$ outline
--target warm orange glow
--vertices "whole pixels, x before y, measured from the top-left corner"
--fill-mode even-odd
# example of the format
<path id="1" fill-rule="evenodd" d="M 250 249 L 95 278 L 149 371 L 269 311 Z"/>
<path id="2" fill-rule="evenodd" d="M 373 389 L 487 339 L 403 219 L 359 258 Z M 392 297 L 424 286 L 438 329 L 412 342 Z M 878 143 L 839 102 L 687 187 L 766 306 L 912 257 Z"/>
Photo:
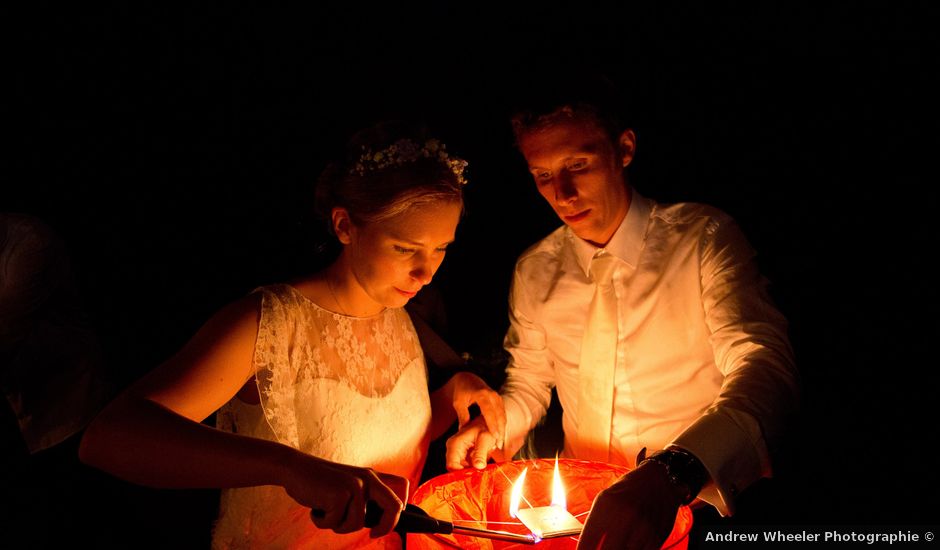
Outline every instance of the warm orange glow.
<path id="1" fill-rule="evenodd" d="M 564 510 L 567 510 L 566 493 L 565 488 L 561 480 L 559 472 L 557 454 L 556 456 L 553 475 L 552 494 L 552 498 L 551 505 L 559 507 Z"/>
<path id="2" fill-rule="evenodd" d="M 552 481 L 552 495 L 551 506 L 559 508 L 562 510 L 567 510 L 566 490 L 560 476 L 557 457 L 556 455 Z M 520 475 L 512 484 L 509 513 L 512 518 L 518 518 L 519 505 L 522 500 L 522 492 L 525 478 L 528 468 L 524 468 Z"/>
<path id="3" fill-rule="evenodd" d="M 522 489 L 525 477 L 527 472 L 527 468 L 525 468 L 520 475 L 512 485 L 510 504 L 510 516 L 516 519 L 519 508 L 519 504 L 522 496 Z"/>
<path id="4" fill-rule="evenodd" d="M 522 484 L 526 470 L 513 485 L 510 505 L 510 515 L 520 520 L 527 529 L 538 539 L 576 535 L 580 533 L 583 526 L 580 521 L 567 511 L 566 491 L 559 472 L 558 460 L 556 455 L 551 485 L 552 503 L 548 506 L 531 507 L 523 509 L 518 508 L 519 502 L 522 498 Z M 545 495 L 545 490 L 539 487 L 538 493 Z M 542 480 L 547 481 L 543 475 Z"/>
<path id="5" fill-rule="evenodd" d="M 630 470 L 624 466 L 563 458 L 559 456 L 557 462 L 559 474 L 563 481 L 567 504 L 567 512 L 560 507 L 551 505 L 555 458 L 533 459 L 508 463 L 491 463 L 483 470 L 450 472 L 434 478 L 419 486 L 411 497 L 411 501 L 435 517 L 447 518 L 456 524 L 479 525 L 524 534 L 540 533 L 542 541 L 532 548 L 543 549 L 572 548 L 577 544 L 573 539 L 584 527 L 577 521 L 586 518 L 597 494 L 623 477 Z M 479 538 L 455 532 L 452 536 L 442 537 L 410 533 L 407 542 L 408 550 L 441 550 L 459 548 L 480 548 L 483 543 Z M 688 506 L 679 509 L 672 532 L 663 547 L 678 550 L 687 546 L 693 518 Z M 513 487 L 517 488 L 518 510 L 510 517 L 510 500 Z M 524 482 L 515 481 L 528 466 Z M 494 544 L 493 548 L 503 548 L 509 545 Z M 565 522 L 561 516 L 570 516 Z M 481 525 L 481 515 L 486 523 Z"/>

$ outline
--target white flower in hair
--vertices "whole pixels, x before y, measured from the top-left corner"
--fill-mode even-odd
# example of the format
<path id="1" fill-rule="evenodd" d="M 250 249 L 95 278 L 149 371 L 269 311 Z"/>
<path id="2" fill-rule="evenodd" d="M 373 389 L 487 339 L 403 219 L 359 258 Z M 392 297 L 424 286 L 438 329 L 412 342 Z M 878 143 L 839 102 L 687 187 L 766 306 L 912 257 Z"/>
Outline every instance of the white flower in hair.
<path id="1" fill-rule="evenodd" d="M 429 139 L 421 146 L 409 139 L 401 139 L 382 150 L 374 152 L 366 146 L 362 146 L 363 152 L 350 172 L 363 175 L 368 172 L 381 170 L 390 166 L 395 166 L 412 162 L 420 158 L 435 158 L 448 167 L 456 176 L 459 184 L 466 184 L 464 172 L 468 164 L 464 159 L 449 156 L 443 143 L 435 139 Z"/>

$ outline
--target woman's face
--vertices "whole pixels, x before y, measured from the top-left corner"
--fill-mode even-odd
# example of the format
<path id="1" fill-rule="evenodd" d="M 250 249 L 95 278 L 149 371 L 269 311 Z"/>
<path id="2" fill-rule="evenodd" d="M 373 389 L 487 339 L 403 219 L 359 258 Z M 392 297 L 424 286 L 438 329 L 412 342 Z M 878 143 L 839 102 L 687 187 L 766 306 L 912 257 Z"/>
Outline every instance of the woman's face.
<path id="1" fill-rule="evenodd" d="M 351 272 L 364 294 L 360 297 L 365 301 L 370 300 L 380 307 L 402 307 L 425 285 L 429 283 L 444 259 L 447 246 L 453 242 L 462 207 L 461 203 L 441 202 L 413 207 L 398 215 L 383 221 L 360 225 L 350 223 L 348 235 L 341 235 Z"/>

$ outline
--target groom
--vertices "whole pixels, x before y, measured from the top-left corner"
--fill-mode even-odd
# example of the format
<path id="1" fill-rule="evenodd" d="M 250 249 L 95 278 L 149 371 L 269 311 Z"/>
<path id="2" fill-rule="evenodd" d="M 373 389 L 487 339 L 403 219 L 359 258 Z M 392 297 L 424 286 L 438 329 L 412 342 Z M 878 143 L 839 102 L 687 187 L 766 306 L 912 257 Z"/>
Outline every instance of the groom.
<path id="1" fill-rule="evenodd" d="M 516 141 L 539 192 L 565 224 L 522 254 L 516 264 L 510 298 L 510 326 L 504 344 L 511 357 L 502 393 L 508 423 L 500 446 L 479 417 L 448 440 L 447 468 L 483 467 L 489 456 L 511 457 L 547 410 L 553 386 L 563 407 L 564 456 L 625 465 L 634 469 L 599 495 L 585 525 L 579 548 L 659 547 L 670 532 L 679 507 L 699 498 L 727 516 L 733 513 L 736 496 L 755 481 L 771 474 L 770 454 L 798 400 L 797 374 L 786 332 L 786 322 L 766 294 L 766 282 L 757 271 L 753 251 L 733 220 L 718 210 L 701 204 L 659 204 L 635 192 L 625 173 L 636 152 L 636 135 L 622 125 L 608 104 L 613 91 L 604 82 L 564 92 L 518 110 L 511 119 Z"/>

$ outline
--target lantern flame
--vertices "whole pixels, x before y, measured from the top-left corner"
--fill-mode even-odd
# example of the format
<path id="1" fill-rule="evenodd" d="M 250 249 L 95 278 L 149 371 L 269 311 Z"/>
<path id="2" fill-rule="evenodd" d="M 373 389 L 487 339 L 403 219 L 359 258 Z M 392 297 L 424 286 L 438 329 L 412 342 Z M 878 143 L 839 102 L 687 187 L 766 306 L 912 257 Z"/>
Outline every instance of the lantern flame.
<path id="1" fill-rule="evenodd" d="M 552 483 L 552 505 L 519 509 L 519 503 L 522 498 L 522 487 L 527 469 L 525 469 L 513 485 L 510 503 L 510 513 L 513 518 L 517 518 L 533 534 L 536 539 L 552 538 L 579 534 L 583 527 L 580 521 L 567 511 L 566 500 L 566 492 L 559 473 L 558 460 L 556 455 Z"/>
<path id="2" fill-rule="evenodd" d="M 552 495 L 551 506 L 558 508 L 567 511 L 566 491 L 561 479 L 558 466 L 558 459 L 556 455 L 554 467 L 552 485 Z M 520 475 L 512 484 L 509 513 L 512 518 L 518 518 L 519 506 L 523 498 L 522 492 L 525 478 L 527 473 L 527 468 L 524 468 Z"/>
<path id="3" fill-rule="evenodd" d="M 512 485 L 510 504 L 510 516 L 515 519 L 519 510 L 519 504 L 522 497 L 522 489 L 525 477 L 527 472 L 527 468 L 525 468 L 520 475 Z"/>
<path id="4" fill-rule="evenodd" d="M 560 477 L 558 466 L 558 459 L 556 454 L 553 477 L 552 492 L 552 498 L 551 505 L 559 507 L 564 510 L 567 510 L 566 501 L 566 492 Z"/>

